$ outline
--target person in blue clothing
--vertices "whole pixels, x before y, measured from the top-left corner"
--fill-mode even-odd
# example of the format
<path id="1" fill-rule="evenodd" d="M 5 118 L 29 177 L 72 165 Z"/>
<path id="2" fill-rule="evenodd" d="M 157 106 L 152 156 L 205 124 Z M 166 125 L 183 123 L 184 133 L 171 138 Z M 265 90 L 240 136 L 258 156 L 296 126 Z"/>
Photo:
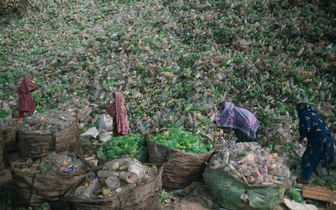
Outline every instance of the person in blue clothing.
<path id="1" fill-rule="evenodd" d="M 323 119 L 309 104 L 305 103 L 298 103 L 296 106 L 299 119 L 299 130 L 300 136 L 298 140 L 300 143 L 305 138 L 307 138 L 307 147 L 302 157 L 301 162 L 301 167 L 303 172 L 302 177 L 297 179 L 298 183 L 308 184 L 312 174 L 315 170 L 318 164 L 320 163 L 322 167 L 328 167 L 334 160 L 334 140 L 333 135 L 331 130 Z"/>

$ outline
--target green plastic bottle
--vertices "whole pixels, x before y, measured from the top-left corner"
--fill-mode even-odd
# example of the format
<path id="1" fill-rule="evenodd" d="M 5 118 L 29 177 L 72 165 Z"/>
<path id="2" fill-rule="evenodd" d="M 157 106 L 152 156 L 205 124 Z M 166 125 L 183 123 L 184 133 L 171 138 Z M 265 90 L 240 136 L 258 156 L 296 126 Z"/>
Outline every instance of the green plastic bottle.
<path id="1" fill-rule="evenodd" d="M 167 193 L 163 193 L 158 196 L 158 197 L 160 201 L 165 200 L 171 197 L 171 195 L 170 194 L 166 192 Z"/>
<path id="2" fill-rule="evenodd" d="M 303 201 L 302 202 L 302 197 L 300 193 L 295 189 L 293 189 L 292 195 L 295 202 L 302 203 Z"/>
<path id="3" fill-rule="evenodd" d="M 97 150 L 97 158 L 101 160 L 107 160 L 107 158 L 104 151 L 103 147 L 99 147 Z"/>

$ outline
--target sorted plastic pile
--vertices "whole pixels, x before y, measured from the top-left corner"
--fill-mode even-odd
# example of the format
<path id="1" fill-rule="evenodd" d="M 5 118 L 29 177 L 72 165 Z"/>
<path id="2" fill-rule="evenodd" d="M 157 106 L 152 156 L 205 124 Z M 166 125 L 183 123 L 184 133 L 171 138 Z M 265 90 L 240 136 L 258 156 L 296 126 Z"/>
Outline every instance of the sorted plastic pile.
<path id="1" fill-rule="evenodd" d="M 156 175 L 158 171 L 157 167 L 154 165 L 150 167 L 143 165 L 137 160 L 127 155 L 119 159 L 115 159 L 104 164 L 104 168 L 96 173 L 91 172 L 86 175 L 84 183 L 75 190 L 75 196 L 80 197 L 84 199 L 91 198 L 100 198 L 104 197 L 106 198 L 115 196 L 119 193 L 126 191 L 135 187 L 139 184 L 146 181 L 151 177 Z"/>
<path id="2" fill-rule="evenodd" d="M 301 99 L 317 105 L 321 102 L 334 103 L 335 88 L 331 85 L 335 82 L 334 72 L 336 47 L 334 39 L 335 29 L 333 22 L 335 11 L 334 3 L 330 1 L 322 7 L 304 1 L 298 5 L 292 1 L 254 1 L 244 0 L 223 2 L 216 0 L 205 3 L 201 1 L 143 1 L 130 3 L 109 1 L 84 3 L 80 0 L 72 1 L 70 5 L 54 0 L 46 1 L 34 0 L 39 12 L 13 22 L 1 25 L 0 30 L 3 35 L 0 50 L 4 53 L 0 58 L 5 69 L 1 74 L 1 83 L 6 84 L 0 92 L 0 97 L 6 99 L 10 96 L 16 96 L 15 87 L 22 76 L 28 73 L 34 75 L 39 90 L 33 93 L 37 110 L 48 110 L 56 104 L 63 103 L 72 97 L 82 101 L 87 100 L 97 103 L 105 101 L 111 97 L 111 92 L 118 90 L 124 93 L 133 132 L 146 130 L 153 123 L 147 119 L 159 111 L 170 109 L 167 117 L 161 118 L 176 123 L 181 120 L 184 111 L 196 110 L 205 115 L 222 100 L 232 99 L 237 105 L 246 107 L 255 112 L 259 120 L 265 124 L 264 128 L 279 115 L 285 115 L 286 111 L 295 118 L 295 107 L 291 105 Z M 328 110 L 330 121 L 336 127 L 335 110 Z M 21 31 L 17 36 L 12 37 L 12 31 Z M 37 25 L 36 30 L 30 30 Z"/>
<path id="3" fill-rule="evenodd" d="M 41 113 L 42 114 L 37 113 L 32 115 L 25 118 L 24 118 L 23 122 L 20 122 L 20 129 L 25 132 L 37 133 L 44 134 L 49 134 L 64 130 L 66 128 L 70 126 L 74 123 L 75 119 L 70 113 L 62 110 L 56 109 Z"/>
<path id="4" fill-rule="evenodd" d="M 64 152 L 60 153 L 52 152 L 42 159 L 38 159 L 38 160 L 34 162 L 30 158 L 24 161 L 13 161 L 12 166 L 13 170 L 18 170 L 22 172 L 30 173 L 39 172 L 45 173 L 52 172 L 56 173 L 63 172 L 67 172 L 67 173 L 79 171 L 88 169 L 88 167 L 84 162 L 84 161 L 79 158 L 78 158 L 76 154 L 72 152 Z"/>
<path id="5" fill-rule="evenodd" d="M 259 144 L 255 142 L 235 143 L 228 142 L 224 142 L 223 147 L 221 152 L 213 156 L 210 161 L 210 167 L 213 169 L 222 170 L 232 175 L 237 179 L 249 184 L 271 184 L 276 183 L 290 179 L 290 171 L 286 164 L 286 160 L 285 157 L 279 157 L 277 153 L 272 153 L 271 155 L 269 148 L 262 148 Z"/>
<path id="6" fill-rule="evenodd" d="M 207 152 L 211 150 L 212 148 L 212 143 L 205 138 L 196 133 L 195 133 L 185 130 L 181 127 L 177 128 L 171 128 L 156 135 L 151 136 L 152 141 L 161 145 L 176 149 L 185 152 L 190 152 L 198 154 Z"/>
<path id="7" fill-rule="evenodd" d="M 137 134 L 130 134 L 130 135 L 114 137 L 109 141 L 102 144 L 97 147 L 97 158 L 103 160 L 109 160 L 121 157 L 122 156 L 127 154 L 137 159 L 142 162 L 146 159 L 145 155 L 147 152 L 147 147 L 144 146 L 144 139 L 143 135 Z"/>

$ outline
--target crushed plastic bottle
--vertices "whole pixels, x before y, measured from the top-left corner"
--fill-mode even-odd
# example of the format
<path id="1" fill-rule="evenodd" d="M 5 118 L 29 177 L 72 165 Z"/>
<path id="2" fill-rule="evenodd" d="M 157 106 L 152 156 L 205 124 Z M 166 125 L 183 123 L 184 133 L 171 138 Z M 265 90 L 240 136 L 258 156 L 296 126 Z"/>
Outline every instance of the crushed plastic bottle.
<path id="1" fill-rule="evenodd" d="M 119 188 L 120 184 L 120 179 L 116 176 L 112 176 L 108 177 L 106 180 L 105 178 L 105 183 L 107 187 L 111 190 L 113 190 L 117 188 Z"/>
<path id="2" fill-rule="evenodd" d="M 134 173 L 137 174 L 138 178 L 142 179 L 143 178 L 144 178 L 146 173 L 146 169 L 139 161 L 135 161 L 131 163 L 128 169 L 129 171 Z"/>

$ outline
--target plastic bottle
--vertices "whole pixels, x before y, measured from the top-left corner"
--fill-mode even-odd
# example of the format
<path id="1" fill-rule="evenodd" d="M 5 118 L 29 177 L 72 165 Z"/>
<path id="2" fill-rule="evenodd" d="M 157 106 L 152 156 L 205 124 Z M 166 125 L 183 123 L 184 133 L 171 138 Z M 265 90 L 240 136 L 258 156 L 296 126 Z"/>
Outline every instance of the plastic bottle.
<path id="1" fill-rule="evenodd" d="M 95 192 L 95 187 L 93 183 L 92 184 L 90 183 L 87 187 L 85 186 L 80 186 L 76 189 L 75 194 L 76 197 L 79 197 L 83 199 L 87 199 L 92 197 L 94 190 Z"/>
<path id="2" fill-rule="evenodd" d="M 120 158 L 121 159 L 117 159 L 107 162 L 106 164 L 105 162 L 105 167 L 110 170 L 116 170 L 122 166 L 123 164 L 124 166 L 124 159 Z"/>
<path id="3" fill-rule="evenodd" d="M 230 151 L 226 149 L 225 151 L 224 149 L 223 156 L 223 162 L 222 162 L 224 166 L 228 164 L 229 164 Z"/>
<path id="4" fill-rule="evenodd" d="M 107 160 L 107 157 L 104 151 L 104 148 L 103 147 L 99 147 L 97 151 L 97 158 L 103 160 Z"/>
<path id="5" fill-rule="evenodd" d="M 266 164 L 263 164 L 260 169 L 260 173 L 263 178 L 268 176 L 268 170 Z"/>
<path id="6" fill-rule="evenodd" d="M 55 163 L 54 162 L 51 166 L 52 170 L 55 172 L 59 172 L 61 166 L 59 164 Z"/>
<path id="7" fill-rule="evenodd" d="M 108 198 L 113 196 L 112 191 L 110 189 L 106 188 L 105 187 L 102 191 L 102 196 L 103 194 L 104 198 Z"/>
<path id="8" fill-rule="evenodd" d="M 262 176 L 258 168 L 256 167 L 252 167 L 251 171 L 253 176 L 254 178 L 255 176 L 255 179 L 259 182 L 263 181 L 262 180 Z"/>
<path id="9" fill-rule="evenodd" d="M 97 177 L 102 178 L 100 177 L 104 177 L 106 178 L 112 176 L 118 176 L 117 172 L 113 171 L 101 170 L 97 172 Z"/>
<path id="10" fill-rule="evenodd" d="M 254 164 L 255 158 L 254 154 L 250 153 L 247 154 L 237 162 L 240 164 L 244 163 L 245 164 Z"/>
<path id="11" fill-rule="evenodd" d="M 25 160 L 19 160 L 15 161 L 12 163 L 12 167 L 15 168 L 19 169 L 28 168 L 32 165 L 33 161 L 30 157 L 29 159 Z"/>
<path id="12" fill-rule="evenodd" d="M 166 193 L 163 193 L 158 196 L 160 201 L 165 200 L 171 197 L 171 196 L 168 192 L 164 192 Z"/>
<path id="13" fill-rule="evenodd" d="M 232 158 L 235 159 L 238 157 L 238 150 L 236 146 L 237 145 L 233 145 L 232 147 L 231 145 L 231 150 L 229 154 L 230 157 L 230 154 Z"/>
<path id="14" fill-rule="evenodd" d="M 112 176 L 108 177 L 106 180 L 105 178 L 105 183 L 107 187 L 111 190 L 113 190 L 119 187 L 120 185 L 120 181 L 118 177 L 114 176 Z"/>
<path id="15" fill-rule="evenodd" d="M 138 178 L 142 179 L 143 178 L 144 178 L 146 173 L 146 169 L 139 161 L 135 161 L 131 163 L 129 167 L 129 171 L 134 173 L 137 174 Z"/>
<path id="16" fill-rule="evenodd" d="M 211 168 L 214 169 L 218 169 L 224 167 L 223 162 L 222 164 L 222 159 L 220 158 L 218 158 L 213 161 L 212 162 Z"/>
<path id="17" fill-rule="evenodd" d="M 237 151 L 239 154 L 240 154 L 245 151 L 245 147 L 243 143 L 239 142 L 240 143 L 236 143 Z"/>
<path id="18" fill-rule="evenodd" d="M 244 176 L 250 176 L 251 174 L 251 172 L 248 168 L 246 164 L 241 164 L 243 165 L 239 165 L 239 170 L 238 170 L 240 173 L 241 174 Z"/>
<path id="19" fill-rule="evenodd" d="M 122 171 L 123 172 L 120 172 L 119 178 L 123 180 L 128 183 L 132 183 L 131 184 L 135 183 L 138 179 L 137 175 L 135 173 Z"/>
<path id="20" fill-rule="evenodd" d="M 94 186 L 95 190 L 94 188 L 94 192 L 100 191 L 103 187 L 99 179 L 97 178 L 96 178 L 90 182 L 90 185 Z"/>
<path id="21" fill-rule="evenodd" d="M 230 167 L 230 173 L 231 171 L 232 175 L 240 178 L 241 176 L 241 175 L 232 164 L 228 164 L 229 169 Z"/>
<path id="22" fill-rule="evenodd" d="M 93 181 L 96 177 L 95 173 L 91 172 L 90 172 L 86 174 L 85 177 L 85 182 L 87 182 L 88 183 Z"/>
<path id="23" fill-rule="evenodd" d="M 119 193 L 126 191 L 127 191 L 134 188 L 136 185 L 134 184 L 128 184 L 126 185 L 125 185 L 116 189 L 112 191 L 112 194 L 113 196 L 118 194 Z"/>
<path id="24" fill-rule="evenodd" d="M 157 166 L 156 165 L 152 165 L 150 169 L 151 176 L 152 175 L 156 175 L 158 172 Z"/>
<path id="25" fill-rule="evenodd" d="M 185 188 L 183 189 L 178 189 L 173 191 L 174 193 L 174 194 L 182 196 L 186 196 L 188 194 L 192 191 L 192 187 L 190 185 Z"/>
<path id="26" fill-rule="evenodd" d="M 292 193 L 294 201 L 300 203 L 304 202 L 302 201 L 302 197 L 300 193 L 295 189 L 293 189 Z"/>

